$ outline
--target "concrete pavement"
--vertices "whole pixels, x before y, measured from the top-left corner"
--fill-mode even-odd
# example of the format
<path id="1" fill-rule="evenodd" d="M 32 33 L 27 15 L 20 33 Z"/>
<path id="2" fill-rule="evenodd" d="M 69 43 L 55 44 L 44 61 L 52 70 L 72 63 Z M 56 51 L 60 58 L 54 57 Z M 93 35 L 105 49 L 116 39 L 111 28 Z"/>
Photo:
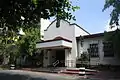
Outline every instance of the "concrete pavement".
<path id="1" fill-rule="evenodd" d="M 79 76 L 73 75 L 59 74 L 50 73 L 36 72 L 27 71 L 19 70 L 0 70 L 0 80 L 120 80 L 120 72 L 118 72 L 104 71 L 100 72 L 95 75 L 91 76 L 88 77 L 92 79 L 82 79 L 84 78 Z"/>

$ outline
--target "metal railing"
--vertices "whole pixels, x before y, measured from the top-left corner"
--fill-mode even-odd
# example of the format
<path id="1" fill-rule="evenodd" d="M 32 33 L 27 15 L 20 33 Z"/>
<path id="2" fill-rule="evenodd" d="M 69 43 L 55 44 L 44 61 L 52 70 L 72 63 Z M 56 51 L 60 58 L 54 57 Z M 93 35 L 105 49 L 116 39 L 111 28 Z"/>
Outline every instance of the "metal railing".
<path id="1" fill-rule="evenodd" d="M 54 67 L 58 65 L 59 64 L 59 60 L 56 60 L 53 64 Z"/>
<path id="2" fill-rule="evenodd" d="M 66 66 L 73 66 L 77 64 L 84 64 L 89 65 L 91 63 L 88 61 L 81 61 L 69 60 L 60 60 L 62 61 L 56 60 L 57 61 L 53 62 L 52 66 L 53 65 L 55 68 L 58 64 L 63 63 L 65 64 L 66 62 Z"/>

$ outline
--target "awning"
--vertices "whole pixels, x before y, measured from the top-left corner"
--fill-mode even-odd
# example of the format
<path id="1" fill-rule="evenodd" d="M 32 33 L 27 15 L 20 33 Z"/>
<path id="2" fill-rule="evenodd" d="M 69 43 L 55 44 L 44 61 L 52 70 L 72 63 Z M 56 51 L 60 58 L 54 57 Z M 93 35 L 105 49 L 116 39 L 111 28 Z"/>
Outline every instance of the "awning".
<path id="1" fill-rule="evenodd" d="M 72 48 L 72 41 L 70 41 L 63 39 L 58 39 L 60 40 L 56 39 L 58 40 L 50 40 L 46 41 L 38 42 L 37 41 L 36 48 L 44 48 L 42 49 L 47 48 Z"/>

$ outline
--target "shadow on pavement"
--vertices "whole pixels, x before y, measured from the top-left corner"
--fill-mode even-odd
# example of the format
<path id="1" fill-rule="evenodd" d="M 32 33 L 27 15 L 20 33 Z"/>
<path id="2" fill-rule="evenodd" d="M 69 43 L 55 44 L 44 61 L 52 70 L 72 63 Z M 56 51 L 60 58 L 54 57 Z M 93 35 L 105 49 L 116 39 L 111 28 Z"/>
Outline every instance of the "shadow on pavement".
<path id="1" fill-rule="evenodd" d="M 39 78 L 33 78 L 27 75 L 15 74 L 2 73 L 0 73 L 0 80 L 46 80 L 48 79 L 37 77 Z"/>

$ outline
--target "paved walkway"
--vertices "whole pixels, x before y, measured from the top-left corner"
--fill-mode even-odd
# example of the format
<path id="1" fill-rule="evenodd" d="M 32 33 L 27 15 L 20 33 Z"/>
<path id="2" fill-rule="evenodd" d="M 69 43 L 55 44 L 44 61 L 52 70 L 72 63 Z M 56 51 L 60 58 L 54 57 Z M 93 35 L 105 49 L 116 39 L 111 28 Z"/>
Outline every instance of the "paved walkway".
<path id="1" fill-rule="evenodd" d="M 31 71 L 42 72 L 57 73 L 62 70 L 67 69 L 64 67 L 51 67 L 49 68 L 22 68 L 21 70 Z"/>

